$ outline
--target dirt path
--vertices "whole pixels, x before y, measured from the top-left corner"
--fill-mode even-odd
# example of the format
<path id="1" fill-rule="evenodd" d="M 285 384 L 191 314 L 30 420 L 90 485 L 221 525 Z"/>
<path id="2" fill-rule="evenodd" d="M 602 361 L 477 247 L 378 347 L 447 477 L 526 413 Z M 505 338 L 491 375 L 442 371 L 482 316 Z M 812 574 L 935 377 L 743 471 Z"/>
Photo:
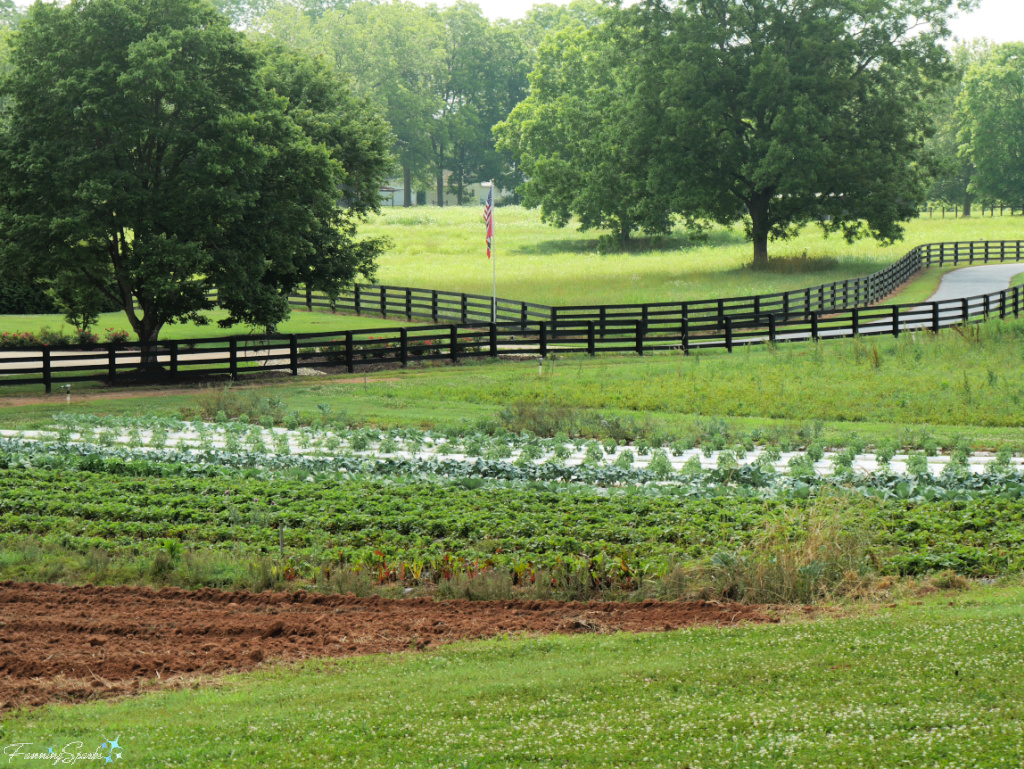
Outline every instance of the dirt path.
<path id="1" fill-rule="evenodd" d="M 433 601 L 429 599 L 388 600 L 300 593 L 228 593 L 210 589 L 190 592 L 175 588 L 79 587 L 7 582 L 0 584 L 0 711 L 58 701 L 76 701 L 136 692 L 143 683 L 173 684 L 186 676 L 252 669 L 265 661 L 329 657 L 422 650 L 460 639 L 484 638 L 506 633 L 562 633 L 667 630 L 697 624 L 731 625 L 737 623 L 778 621 L 757 606 L 708 602 L 579 603 L 508 601 Z"/>

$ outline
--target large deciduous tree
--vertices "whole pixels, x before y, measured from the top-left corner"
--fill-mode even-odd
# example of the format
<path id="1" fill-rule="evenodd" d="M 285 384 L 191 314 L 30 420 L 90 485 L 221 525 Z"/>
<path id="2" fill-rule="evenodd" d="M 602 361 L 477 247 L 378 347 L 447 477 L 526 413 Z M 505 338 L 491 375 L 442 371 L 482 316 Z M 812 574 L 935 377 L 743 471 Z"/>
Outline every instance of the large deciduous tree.
<path id="1" fill-rule="evenodd" d="M 1006 43 L 993 48 L 968 68 L 959 102 L 959 115 L 963 126 L 960 133 L 961 153 L 977 169 L 971 181 L 973 190 L 980 195 L 1014 205 L 1024 205 L 1024 43 Z"/>
<path id="2" fill-rule="evenodd" d="M 638 36 L 629 30 L 571 19 L 551 32 L 539 46 L 536 65 L 530 76 L 530 95 L 513 109 L 507 120 L 494 127 L 499 147 L 519 157 L 526 180 L 519 189 L 527 207 L 540 206 L 544 220 L 563 227 L 575 216 L 581 230 L 609 227 L 621 243 L 626 243 L 637 228 L 650 233 L 663 233 L 671 228 L 671 210 L 663 191 L 654 184 L 660 159 L 654 154 L 663 116 L 657 91 L 632 60 Z"/>
<path id="3" fill-rule="evenodd" d="M 984 57 L 990 46 L 982 40 L 971 44 L 959 44 L 952 52 L 952 74 L 937 91 L 925 100 L 926 109 L 931 117 L 933 133 L 928 137 L 925 147 L 927 161 L 933 176 L 927 199 L 946 205 L 961 207 L 963 216 L 971 217 L 972 205 L 978 197 L 973 182 L 975 171 L 974 161 L 961 143 L 961 134 L 965 127 L 965 115 L 960 105 L 960 96 L 963 90 L 966 73 L 972 63 Z"/>
<path id="4" fill-rule="evenodd" d="M 944 68 L 946 53 L 940 43 L 957 0 L 681 0 L 675 9 L 656 3 L 633 11 L 634 24 L 647 35 L 641 56 L 648 73 L 664 80 L 662 99 L 668 115 L 668 131 L 663 137 L 665 177 L 675 179 L 673 205 L 677 210 L 727 223 L 742 221 L 753 244 L 755 266 L 768 263 L 768 239 L 787 239 L 809 222 L 851 239 L 867 236 L 889 242 L 902 236 L 901 222 L 915 215 L 925 191 L 924 175 L 916 163 L 927 121 L 920 106 L 921 95 Z"/>
<path id="5" fill-rule="evenodd" d="M 0 135 L 0 272 L 35 275 L 99 292 L 121 305 L 140 341 L 155 342 L 164 324 L 188 320 L 203 322 L 215 302 L 229 311 L 224 327 L 238 322 L 271 328 L 288 315 L 287 293 L 302 282 L 332 294 L 359 273 L 370 276 L 381 242 L 355 240 L 355 222 L 379 205 L 378 187 L 389 168 L 389 133 L 379 117 L 351 95 L 326 66 L 280 48 L 261 49 L 230 28 L 227 20 L 202 0 L 75 0 L 66 6 L 35 4 L 21 25 L 12 49 L 13 69 L 2 90 L 10 100 L 8 124 Z"/>

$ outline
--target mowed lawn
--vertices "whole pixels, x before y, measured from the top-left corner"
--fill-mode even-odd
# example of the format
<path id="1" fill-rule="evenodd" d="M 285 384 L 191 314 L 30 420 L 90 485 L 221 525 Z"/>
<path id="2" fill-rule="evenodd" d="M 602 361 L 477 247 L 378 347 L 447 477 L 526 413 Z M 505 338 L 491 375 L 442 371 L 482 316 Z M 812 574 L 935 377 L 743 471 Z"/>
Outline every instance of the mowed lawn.
<path id="1" fill-rule="evenodd" d="M 23 712 L 0 723 L 2 743 L 30 743 L 34 750 L 81 740 L 89 747 L 117 738 L 126 765 L 180 767 L 272 766 L 455 767 L 761 767 L 1019 767 L 1024 761 L 1024 593 L 1018 584 L 920 596 L 911 591 L 895 604 L 866 607 L 849 616 L 827 611 L 814 620 L 784 620 L 782 625 L 692 629 L 660 633 L 507 638 L 454 645 L 439 650 L 274 668 L 222 680 L 219 685 L 157 692 L 134 699 Z"/>
<path id="2" fill-rule="evenodd" d="M 695 300 L 790 290 L 869 274 L 904 256 L 913 246 L 933 242 L 1024 239 L 1024 217 L 922 218 L 907 223 L 905 240 L 885 247 L 869 239 L 850 244 L 838 237 L 824 238 L 817 227 L 809 227 L 795 240 L 768 245 L 774 263 L 768 271 L 752 270 L 752 248 L 739 227 L 712 229 L 706 242 L 693 242 L 681 231 L 655 242 L 638 241 L 630 250 L 601 251 L 598 232 L 580 233 L 571 226 L 559 230 L 541 222 L 539 212 L 514 206 L 496 209 L 496 255 L 498 296 L 555 305 L 628 303 Z M 364 229 L 364 233 L 389 237 L 394 245 L 381 260 L 379 278 L 381 283 L 491 295 L 493 267 L 485 255 L 481 211 L 476 207 L 387 209 Z"/>

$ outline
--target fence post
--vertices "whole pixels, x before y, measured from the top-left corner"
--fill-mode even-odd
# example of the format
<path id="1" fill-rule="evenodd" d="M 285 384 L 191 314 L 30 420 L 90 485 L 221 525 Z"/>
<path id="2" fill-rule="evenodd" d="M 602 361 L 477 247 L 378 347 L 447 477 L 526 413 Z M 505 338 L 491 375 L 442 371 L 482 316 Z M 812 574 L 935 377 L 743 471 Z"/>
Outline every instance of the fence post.
<path id="1" fill-rule="evenodd" d="M 892 333 L 895 338 L 898 338 L 900 333 L 899 326 L 899 307 L 894 305 L 892 308 Z"/>
<path id="2" fill-rule="evenodd" d="M 784 322 L 788 322 L 790 314 L 790 296 L 788 292 L 783 292 L 783 308 Z"/>
<path id="3" fill-rule="evenodd" d="M 818 320 L 818 312 L 812 312 L 810 316 L 811 322 L 811 336 L 812 340 L 816 341 L 819 339 Z"/>
<path id="4" fill-rule="evenodd" d="M 852 330 L 853 336 L 859 336 L 859 308 L 855 307 L 852 310 L 851 321 L 852 319 Z"/>
<path id="5" fill-rule="evenodd" d="M 527 305 L 524 301 L 521 305 L 521 313 L 520 326 L 523 331 L 525 331 L 528 320 L 528 309 Z"/>
<path id="6" fill-rule="evenodd" d="M 755 295 L 753 303 L 753 310 L 755 317 L 760 317 L 760 295 Z"/>
<path id="7" fill-rule="evenodd" d="M 1020 286 L 1014 286 L 1014 317 L 1017 318 L 1019 317 L 1019 298 Z M 1012 211 L 1011 214 L 1012 217 Z"/>
<path id="8" fill-rule="evenodd" d="M 406 369 L 408 362 L 408 337 L 406 328 L 400 328 L 400 347 L 399 354 L 402 367 Z"/>
<path id="9" fill-rule="evenodd" d="M 233 381 L 237 380 L 237 341 L 235 337 L 231 337 L 229 340 L 229 367 L 230 379 Z"/>
<path id="10" fill-rule="evenodd" d="M 114 343 L 107 344 L 108 356 L 108 382 L 113 384 L 116 374 L 116 349 Z"/>
<path id="11" fill-rule="evenodd" d="M 49 347 L 44 347 L 42 353 L 42 377 L 45 390 L 47 394 L 51 393 L 51 366 L 50 351 Z"/>
<path id="12" fill-rule="evenodd" d="M 306 295 L 306 303 L 307 311 L 312 312 L 312 290 L 307 284 L 305 293 Z"/>
<path id="13" fill-rule="evenodd" d="M 605 335 L 606 323 L 606 307 L 602 304 L 599 309 L 599 319 L 602 339 Z"/>
<path id="14" fill-rule="evenodd" d="M 811 289 L 807 288 L 805 296 L 805 317 L 810 315 L 811 309 Z"/>
<path id="15" fill-rule="evenodd" d="M 547 324 L 544 322 L 539 322 L 539 355 L 543 358 L 547 356 Z"/>
<path id="16" fill-rule="evenodd" d="M 961 298 L 961 307 L 962 323 L 965 325 L 969 322 L 969 302 L 967 298 Z"/>
<path id="17" fill-rule="evenodd" d="M 724 300 L 720 299 L 717 304 L 718 316 L 718 323 L 721 327 L 724 321 Z"/>
<path id="18" fill-rule="evenodd" d="M 595 356 L 596 352 L 595 325 L 593 321 L 587 323 L 588 339 L 588 353 L 591 357 Z"/>
<path id="19" fill-rule="evenodd" d="M 169 377 L 172 381 L 176 379 L 178 366 L 178 342 L 174 340 L 168 342 L 169 350 Z"/>
<path id="20" fill-rule="evenodd" d="M 553 335 L 557 330 L 557 321 L 558 307 L 551 307 L 550 312 L 550 319 L 551 327 L 550 329 Z"/>
<path id="21" fill-rule="evenodd" d="M 361 315 L 361 289 L 360 284 L 356 283 L 354 286 L 354 309 L 357 316 Z"/>
<path id="22" fill-rule="evenodd" d="M 433 322 L 437 323 L 438 319 L 438 294 L 437 290 L 432 290 L 431 303 L 431 315 Z"/>
<path id="23" fill-rule="evenodd" d="M 1000 292 L 1000 319 L 1005 319 L 1006 315 L 1007 293 L 1005 289 Z"/>
<path id="24" fill-rule="evenodd" d="M 939 302 L 932 302 L 932 329 L 933 333 L 938 333 L 940 327 L 939 322 Z"/>
<path id="25" fill-rule="evenodd" d="M 689 325 L 688 320 L 685 315 L 684 315 L 681 321 L 681 344 L 684 355 L 689 355 Z"/>
<path id="26" fill-rule="evenodd" d="M 412 321 L 412 291 L 410 288 L 406 288 L 405 293 L 405 301 L 406 315 L 407 321 Z"/>
<path id="27" fill-rule="evenodd" d="M 774 314 L 768 314 L 769 328 L 769 341 L 774 343 L 776 340 L 776 319 Z"/>
<path id="28" fill-rule="evenodd" d="M 463 324 L 468 323 L 468 300 L 467 296 L 464 292 L 461 296 L 461 320 Z"/>
<path id="29" fill-rule="evenodd" d="M 380 313 L 383 319 L 387 319 L 387 286 L 380 286 L 379 295 Z"/>
<path id="30" fill-rule="evenodd" d="M 989 318 L 990 310 L 990 303 L 988 294 L 983 295 L 983 318 L 986 322 Z"/>
<path id="31" fill-rule="evenodd" d="M 456 364 L 458 360 L 458 349 L 457 328 L 455 324 L 451 324 L 449 327 L 449 339 L 450 349 L 449 353 L 452 364 Z"/>
<path id="32" fill-rule="evenodd" d="M 733 335 L 732 322 L 731 318 L 727 317 L 725 319 L 726 347 L 730 354 L 733 350 Z"/>
<path id="33" fill-rule="evenodd" d="M 643 356 L 643 339 L 644 325 L 640 320 L 635 323 L 635 343 L 636 351 L 639 356 Z"/>
<path id="34" fill-rule="evenodd" d="M 498 353 L 497 342 L 497 324 L 492 322 L 493 323 L 488 324 L 489 328 L 489 353 L 490 357 L 497 357 Z"/>
<path id="35" fill-rule="evenodd" d="M 345 333 L 345 362 L 348 373 L 354 373 L 354 345 L 353 332 L 350 331 Z"/>
<path id="36" fill-rule="evenodd" d="M 298 359 L 297 338 L 295 334 L 289 336 L 289 352 L 291 372 L 293 376 L 298 376 Z"/>

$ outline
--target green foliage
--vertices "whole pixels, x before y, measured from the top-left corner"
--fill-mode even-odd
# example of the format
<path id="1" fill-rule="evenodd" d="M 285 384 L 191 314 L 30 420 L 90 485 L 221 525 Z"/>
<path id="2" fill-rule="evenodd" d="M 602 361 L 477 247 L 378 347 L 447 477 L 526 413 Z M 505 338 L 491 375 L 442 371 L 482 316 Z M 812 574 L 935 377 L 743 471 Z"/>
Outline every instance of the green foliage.
<path id="1" fill-rule="evenodd" d="M 1024 157 L 1020 150 L 1024 143 L 1024 101 L 1021 84 L 1024 79 L 1024 43 L 1007 43 L 990 48 L 971 65 L 965 76 L 959 104 L 963 127 L 959 136 L 962 146 L 962 154 L 975 164 L 976 172 L 971 181 L 971 188 L 980 195 L 1016 205 L 1024 205 Z"/>
<path id="2" fill-rule="evenodd" d="M 355 222 L 380 204 L 376 190 L 389 167 L 386 126 L 318 62 L 272 47 L 251 45 L 210 7 L 195 0 L 104 0 L 34 7 L 21 26 L 12 48 L 13 69 L 0 94 L 9 99 L 9 122 L 0 139 L 0 216 L 5 237 L 0 247 L 0 273 L 54 278 L 76 315 L 91 314 L 96 291 L 123 308 L 139 340 L 155 340 L 167 322 L 203 320 L 211 304 L 206 292 L 217 289 L 217 303 L 230 312 L 223 325 L 242 322 L 271 328 L 290 312 L 283 293 L 306 281 L 325 291 L 336 291 L 359 273 L 370 275 L 380 242 L 355 240 Z M 346 208 L 338 205 L 339 186 L 350 196 Z"/>
<path id="3" fill-rule="evenodd" d="M 903 0 L 883 6 L 851 2 L 822 13 L 816 4 L 797 5 L 779 0 L 713 3 L 685 0 L 673 12 L 660 5 L 638 6 L 631 12 L 634 26 L 649 35 L 641 52 L 645 73 L 659 82 L 666 112 L 666 129 L 653 140 L 662 142 L 662 162 L 653 185 L 674 185 L 673 210 L 722 222 L 742 221 L 754 246 L 754 264 L 768 263 L 767 240 L 792 237 L 803 225 L 813 222 L 850 240 L 870 235 L 883 242 L 902 237 L 900 222 L 914 216 L 924 193 L 923 178 L 915 161 L 925 120 L 913 100 L 939 75 L 944 54 L 940 41 L 955 0 Z M 922 19 L 932 25 L 921 30 Z"/>
<path id="4" fill-rule="evenodd" d="M 540 206 L 544 220 L 561 227 L 574 220 L 581 229 L 610 228 L 619 244 L 625 244 L 636 228 L 655 235 L 671 231 L 672 217 L 661 190 L 651 188 L 650 181 L 661 158 L 656 155 L 660 99 L 630 62 L 639 38 L 633 31 L 608 24 L 587 24 L 577 20 L 550 34 L 539 47 L 537 64 L 530 76 L 530 95 L 513 110 L 507 120 L 495 126 L 499 147 L 511 152 L 520 162 L 527 180 L 519 189 L 528 208 Z"/>

